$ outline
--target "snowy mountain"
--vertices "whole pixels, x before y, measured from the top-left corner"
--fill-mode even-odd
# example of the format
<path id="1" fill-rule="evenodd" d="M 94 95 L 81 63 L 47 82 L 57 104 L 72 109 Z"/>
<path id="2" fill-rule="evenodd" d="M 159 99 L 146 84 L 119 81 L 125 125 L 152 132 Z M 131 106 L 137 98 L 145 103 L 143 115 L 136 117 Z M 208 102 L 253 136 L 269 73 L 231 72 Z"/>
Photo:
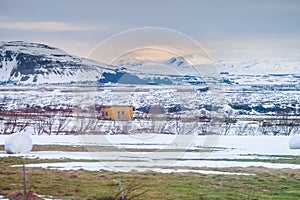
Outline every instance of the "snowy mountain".
<path id="1" fill-rule="evenodd" d="M 62 84 L 78 82 L 96 81 L 100 78 L 102 71 L 113 71 L 114 68 L 105 64 L 93 61 L 70 55 L 67 53 L 57 48 L 48 46 L 43 44 L 32 43 L 28 43 L 20 41 L 16 41 L 12 42 L 0 42 L 0 83 L 5 84 L 9 83 L 18 85 L 31 84 Z"/>
<path id="2" fill-rule="evenodd" d="M 257 85 L 272 85 L 276 84 L 291 85 L 299 85 L 300 71 L 300 61 L 279 61 L 257 60 L 245 62 L 222 61 L 216 62 L 216 67 L 211 68 L 211 64 L 207 69 L 205 65 L 200 66 L 192 66 L 190 61 L 196 58 L 190 56 L 184 57 L 175 57 L 163 62 L 153 62 L 137 60 L 122 60 L 114 66 L 70 55 L 62 50 L 44 44 L 30 43 L 19 41 L 11 42 L 0 42 L 0 84 L 30 85 L 47 84 L 95 83 L 100 85 L 111 84 L 156 85 L 162 84 L 167 85 L 177 85 L 185 83 L 195 85 L 203 85 L 204 82 L 211 73 L 204 70 L 210 70 L 219 75 L 218 79 L 224 84 Z"/>
<path id="3" fill-rule="evenodd" d="M 203 66 L 207 66 L 209 65 L 204 65 L 200 67 L 198 66 L 193 66 L 189 60 L 184 57 L 173 57 L 165 61 L 160 61 L 138 60 L 134 59 L 130 60 L 122 60 L 117 63 L 118 67 L 126 69 L 128 73 L 133 74 L 147 84 L 156 85 L 162 85 L 160 84 L 169 85 L 185 85 L 189 84 L 196 85 L 203 85 L 205 81 L 204 82 L 204 78 L 208 73 L 202 73 L 201 69 L 207 69 Z"/>
<path id="4" fill-rule="evenodd" d="M 216 63 L 216 64 L 220 70 L 226 71 L 232 74 L 241 75 L 266 75 L 271 74 L 269 75 L 276 74 L 299 74 L 300 72 L 300 60 L 282 60 L 276 61 L 272 60 L 253 60 L 241 62 L 239 61 L 222 60 L 217 62 Z"/>
<path id="5" fill-rule="evenodd" d="M 174 66 L 180 68 L 187 68 L 191 66 L 189 65 L 187 60 L 183 57 L 174 57 L 172 58 L 171 58 L 164 63 L 164 64 Z"/>
<path id="6" fill-rule="evenodd" d="M 245 62 L 224 61 L 220 61 L 216 63 L 218 69 L 223 80 L 225 80 L 230 84 L 249 85 L 247 86 L 262 88 L 268 88 L 272 90 L 298 90 L 300 85 L 300 61 L 298 60 L 275 61 L 265 60 L 254 60 Z"/>
<path id="7" fill-rule="evenodd" d="M 152 72 L 147 72 L 146 68 L 139 70 L 138 66 L 149 63 L 140 62 L 138 63 L 129 62 L 115 66 L 110 65 L 70 55 L 62 50 L 44 44 L 30 43 L 19 41 L 15 41 L 11 42 L 0 42 L 0 84 L 28 85 L 51 84 L 61 84 L 82 83 L 80 84 L 94 83 L 102 85 L 107 84 L 173 84 L 172 80 L 165 74 L 160 74 L 160 71 Z"/>

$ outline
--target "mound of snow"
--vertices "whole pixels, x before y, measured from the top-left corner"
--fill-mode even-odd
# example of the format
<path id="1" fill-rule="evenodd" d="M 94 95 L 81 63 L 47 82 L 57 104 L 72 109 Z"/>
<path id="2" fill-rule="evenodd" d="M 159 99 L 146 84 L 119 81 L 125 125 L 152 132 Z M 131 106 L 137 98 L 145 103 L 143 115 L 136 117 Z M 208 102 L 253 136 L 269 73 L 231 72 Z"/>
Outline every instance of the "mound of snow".
<path id="1" fill-rule="evenodd" d="M 29 153 L 32 149 L 32 141 L 30 137 L 27 133 L 23 132 L 18 132 L 20 133 L 15 133 L 10 136 L 10 137 L 6 139 L 5 144 L 5 150 L 8 154 L 12 154 L 25 153 L 23 154 Z"/>
<path id="2" fill-rule="evenodd" d="M 294 136 L 290 139 L 289 143 L 290 149 L 300 149 L 300 136 Z"/>

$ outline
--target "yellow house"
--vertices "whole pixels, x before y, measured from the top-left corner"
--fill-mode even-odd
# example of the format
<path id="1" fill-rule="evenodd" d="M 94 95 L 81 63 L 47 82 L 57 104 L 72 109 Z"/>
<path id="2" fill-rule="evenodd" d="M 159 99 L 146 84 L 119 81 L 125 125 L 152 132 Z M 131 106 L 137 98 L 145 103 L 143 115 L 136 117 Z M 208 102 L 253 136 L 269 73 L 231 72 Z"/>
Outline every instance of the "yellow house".
<path id="1" fill-rule="evenodd" d="M 102 108 L 102 119 L 111 120 L 119 120 L 124 121 L 133 120 L 133 106 L 129 106 L 113 105 L 115 106 L 110 106 Z"/>

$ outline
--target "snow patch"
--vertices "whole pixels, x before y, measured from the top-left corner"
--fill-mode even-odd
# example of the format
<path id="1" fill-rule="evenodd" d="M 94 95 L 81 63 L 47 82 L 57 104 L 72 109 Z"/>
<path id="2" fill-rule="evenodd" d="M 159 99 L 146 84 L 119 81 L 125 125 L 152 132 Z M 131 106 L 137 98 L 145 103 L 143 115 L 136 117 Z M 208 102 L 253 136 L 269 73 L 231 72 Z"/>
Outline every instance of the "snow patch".
<path id="1" fill-rule="evenodd" d="M 67 162 L 63 163 L 48 163 L 28 164 L 25 166 L 29 167 L 38 168 L 42 168 L 64 170 L 77 170 L 81 169 L 89 171 L 103 171 L 126 172 L 134 171 L 143 172 L 152 171 L 150 172 L 167 173 L 193 173 L 206 174 L 227 175 L 246 175 L 244 176 L 256 175 L 254 174 L 244 173 L 228 172 L 209 170 L 204 170 L 182 169 L 170 169 L 155 167 L 154 168 L 150 167 L 141 167 L 143 166 L 130 168 L 125 166 L 126 167 L 119 167 L 113 170 L 104 166 L 100 163 L 96 162 Z M 21 167 L 21 165 L 14 165 L 11 167 Z"/>

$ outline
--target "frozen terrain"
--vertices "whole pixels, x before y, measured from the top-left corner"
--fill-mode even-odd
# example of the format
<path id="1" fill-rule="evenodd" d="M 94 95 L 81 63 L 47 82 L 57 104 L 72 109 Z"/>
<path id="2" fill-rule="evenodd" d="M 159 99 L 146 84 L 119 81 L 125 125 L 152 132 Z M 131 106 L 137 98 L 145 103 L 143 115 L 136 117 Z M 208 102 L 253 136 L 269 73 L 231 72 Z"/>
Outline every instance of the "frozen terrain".
<path id="1" fill-rule="evenodd" d="M 11 134 L 28 125 L 37 135 L 44 134 L 81 134 L 93 132 L 86 130 L 84 119 L 99 118 L 101 107 L 109 105 L 132 105 L 135 109 L 134 115 L 135 119 L 125 130 L 120 130 L 125 126 L 113 126 L 108 122 L 92 121 L 93 125 L 104 134 L 117 134 L 121 133 L 132 134 L 152 131 L 144 131 L 150 123 L 154 121 L 150 113 L 153 107 L 158 109 L 164 121 L 160 132 L 168 134 L 178 134 L 177 128 L 182 128 L 185 120 L 193 121 L 198 128 L 198 135 L 204 135 L 210 132 L 211 119 L 227 121 L 218 132 L 225 135 L 294 135 L 299 133 L 300 115 L 299 97 L 300 93 L 300 64 L 299 60 L 281 61 L 258 60 L 242 62 L 228 61 L 219 61 L 209 67 L 210 73 L 201 72 L 201 66 L 190 66 L 187 57 L 174 57 L 159 63 L 148 63 L 142 60 L 126 60 L 114 66 L 70 55 L 62 50 L 42 44 L 14 41 L 10 42 L 0 42 L 0 128 L 1 134 Z"/>
<path id="2" fill-rule="evenodd" d="M 70 55 L 62 50 L 46 45 L 16 41 L 14 42 L 0 42 L 0 144 L 4 145 L 5 139 L 11 134 L 27 128 L 32 136 L 33 145 L 65 145 L 74 147 L 85 146 L 87 151 L 34 151 L 28 154 L 12 155 L 43 159 L 72 159 L 72 162 L 47 163 L 33 164 L 28 166 L 58 169 L 111 170 L 116 171 L 145 171 L 150 170 L 168 173 L 179 172 L 209 173 L 198 168 L 262 167 L 300 169 L 300 164 L 290 164 L 284 161 L 300 155 L 300 150 L 289 150 L 289 137 L 300 133 L 300 105 L 299 101 L 300 89 L 300 61 L 274 61 L 260 60 L 243 62 L 223 61 L 216 62 L 211 73 L 202 74 L 187 63 L 184 57 L 175 57 L 160 63 L 146 63 L 142 61 L 127 61 L 114 66 Z M 101 108 L 108 105 L 131 105 L 135 108 L 133 121 L 124 122 L 100 120 Z M 201 136 L 209 133 L 217 133 L 228 136 Z M 95 146 L 105 149 L 101 151 L 93 151 Z M 2 151 L 0 156 L 11 156 Z M 100 136 L 88 136 L 84 134 L 97 134 Z M 217 131 L 211 132 L 215 127 L 220 127 Z M 142 136 L 136 133 L 149 133 Z"/>
<path id="3" fill-rule="evenodd" d="M 41 167 L 53 169 L 70 170 L 82 169 L 86 170 L 133 171 L 131 170 L 144 171 L 150 170 L 164 173 L 177 172 L 216 173 L 221 173 L 218 171 L 208 172 L 199 168 L 216 168 L 249 167 L 262 167 L 278 169 L 286 168 L 295 169 L 300 169 L 300 164 L 292 164 L 277 162 L 273 162 L 279 159 L 289 159 L 290 156 L 300 156 L 300 150 L 290 150 L 288 145 L 290 137 L 282 136 L 210 136 L 181 136 L 159 135 L 151 135 L 147 137 L 144 135 L 111 135 L 108 136 L 32 136 L 33 144 L 38 145 L 54 145 L 85 146 L 87 151 L 83 152 L 47 151 L 34 151 L 28 154 L 17 154 L 12 156 L 22 156 L 28 158 L 51 159 L 73 159 L 69 162 L 31 164 L 27 167 Z M 95 146 L 102 147 L 114 147 L 111 151 L 108 150 L 96 152 L 91 149 Z M 0 136 L 0 144 L 3 144 L 7 136 Z M 11 156 L 2 151 L 0 157 Z"/>
<path id="4" fill-rule="evenodd" d="M 220 98 L 213 101 L 220 104 L 214 107 L 219 110 L 211 115 L 212 105 L 212 93 L 203 89 L 196 90 L 188 89 L 184 90 L 175 87 L 157 86 L 145 86 L 136 88 L 123 86 L 94 88 L 95 87 L 76 87 L 54 86 L 43 87 L 35 86 L 30 87 L 22 86 L 0 86 L 0 107 L 1 111 L 0 122 L 0 129 L 1 133 L 7 134 L 17 131 L 17 126 L 13 132 L 12 127 L 14 120 L 19 126 L 28 125 L 31 129 L 35 130 L 35 134 L 72 134 L 75 132 L 81 134 L 80 129 L 85 128 L 76 126 L 84 126 L 84 118 L 79 117 L 90 115 L 96 119 L 93 122 L 99 131 L 112 134 L 118 133 L 118 125 L 122 126 L 120 122 L 115 123 L 96 120 L 100 113 L 101 106 L 110 105 L 132 105 L 135 109 L 134 113 L 135 121 L 128 122 L 128 126 L 141 129 L 153 122 L 158 115 L 151 118 L 151 113 L 154 108 L 158 108 L 163 115 L 165 129 L 162 133 L 175 134 L 179 133 L 174 130 L 182 126 L 184 119 L 191 118 L 196 126 L 199 126 L 198 133 L 205 134 L 210 131 L 206 127 L 210 124 L 207 120 L 211 117 L 233 118 L 226 133 L 225 127 L 221 132 L 228 135 L 289 135 L 298 134 L 300 120 L 299 91 L 295 90 L 287 91 L 275 91 L 271 89 L 255 89 L 244 86 L 226 86 L 225 93 L 215 94 Z M 138 130 L 132 130 L 131 133 L 142 132 Z M 61 124 L 61 128 L 56 128 Z M 44 128 L 40 129 L 43 124 Z"/>

